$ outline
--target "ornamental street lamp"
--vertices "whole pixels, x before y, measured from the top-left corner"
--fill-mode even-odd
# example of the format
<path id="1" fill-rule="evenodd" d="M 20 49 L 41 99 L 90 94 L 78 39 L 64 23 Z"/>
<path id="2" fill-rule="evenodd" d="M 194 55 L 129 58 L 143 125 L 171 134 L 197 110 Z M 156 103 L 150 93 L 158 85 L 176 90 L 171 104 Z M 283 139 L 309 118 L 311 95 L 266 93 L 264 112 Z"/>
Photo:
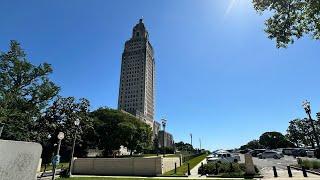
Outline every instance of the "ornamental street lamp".
<path id="1" fill-rule="evenodd" d="M 319 141 L 315 128 L 311 115 L 311 109 L 310 102 L 306 100 L 304 100 L 302 105 L 309 118 L 310 122 L 313 132 L 313 133 L 317 146 L 318 149 L 320 147 L 319 145 Z"/>
<path id="2" fill-rule="evenodd" d="M 77 133 L 77 131 L 79 127 L 80 123 L 80 119 L 78 117 L 74 122 L 75 128 L 75 132 L 74 136 L 72 149 L 70 163 L 69 161 L 68 175 L 71 176 L 71 172 L 73 164 L 72 160 L 73 162 L 74 152 L 76 139 Z"/>
<path id="3" fill-rule="evenodd" d="M 58 136 L 57 136 L 59 140 L 58 145 L 57 151 L 57 155 L 54 157 L 52 161 L 54 162 L 52 162 L 53 166 L 53 173 L 52 180 L 56 179 L 55 178 L 56 165 L 58 165 L 60 160 L 60 156 L 59 153 L 61 144 L 61 140 L 64 139 L 64 134 L 63 132 L 59 132 Z"/>
<path id="4" fill-rule="evenodd" d="M 165 157 L 165 129 L 167 121 L 166 119 L 162 119 L 161 121 L 163 128 L 163 140 L 162 144 L 163 152 L 163 157 Z"/>

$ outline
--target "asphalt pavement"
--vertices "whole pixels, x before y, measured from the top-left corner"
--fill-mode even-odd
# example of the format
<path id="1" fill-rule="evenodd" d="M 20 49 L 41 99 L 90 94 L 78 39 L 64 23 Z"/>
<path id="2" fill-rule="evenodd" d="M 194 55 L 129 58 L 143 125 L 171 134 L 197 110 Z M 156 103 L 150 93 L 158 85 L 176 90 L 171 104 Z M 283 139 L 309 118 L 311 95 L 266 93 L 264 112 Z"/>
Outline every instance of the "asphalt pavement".
<path id="1" fill-rule="evenodd" d="M 297 159 L 291 156 L 287 156 L 285 155 L 284 157 L 279 159 L 275 159 L 271 158 L 261 159 L 254 157 L 253 158 L 253 162 L 259 169 L 261 174 L 266 178 L 273 178 L 273 176 L 274 176 L 272 167 L 275 166 L 277 170 L 278 176 L 282 178 L 286 178 L 288 177 L 287 166 L 295 164 L 297 164 Z M 303 178 L 302 172 L 297 170 L 291 169 L 294 178 Z M 308 173 L 308 177 L 311 178 L 320 178 L 319 176 Z M 244 155 L 239 153 L 240 157 L 241 163 L 244 163 Z M 315 159 L 313 158 L 301 158 L 304 159 Z"/>

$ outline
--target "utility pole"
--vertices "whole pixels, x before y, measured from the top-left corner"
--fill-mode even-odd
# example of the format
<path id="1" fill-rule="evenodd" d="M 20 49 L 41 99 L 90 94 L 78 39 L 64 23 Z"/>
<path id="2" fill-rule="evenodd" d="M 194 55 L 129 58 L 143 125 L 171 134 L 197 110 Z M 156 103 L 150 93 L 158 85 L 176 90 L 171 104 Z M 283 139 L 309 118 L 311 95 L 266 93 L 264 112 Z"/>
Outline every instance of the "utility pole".
<path id="1" fill-rule="evenodd" d="M 163 157 L 165 157 L 165 152 L 166 154 L 165 149 L 165 129 L 167 122 L 167 120 L 166 119 L 162 119 L 161 122 L 162 122 L 163 130 L 163 141 L 162 145 L 164 146 L 162 146 L 163 150 Z"/>
<path id="2" fill-rule="evenodd" d="M 201 146 L 201 138 L 199 138 L 200 150 L 202 149 Z"/>
<path id="3" fill-rule="evenodd" d="M 190 133 L 191 145 L 192 147 L 192 133 Z"/>

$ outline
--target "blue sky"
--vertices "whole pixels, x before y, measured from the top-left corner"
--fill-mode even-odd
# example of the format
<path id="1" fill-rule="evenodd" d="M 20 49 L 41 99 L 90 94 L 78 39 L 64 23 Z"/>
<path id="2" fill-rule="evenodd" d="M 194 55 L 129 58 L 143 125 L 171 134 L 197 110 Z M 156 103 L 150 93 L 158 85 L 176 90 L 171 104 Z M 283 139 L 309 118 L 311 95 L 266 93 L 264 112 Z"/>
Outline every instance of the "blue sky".
<path id="1" fill-rule="evenodd" d="M 119 0 L 115 1 L 91 0 L 22 1 L 2 0 L 0 4 L 0 51 L 7 51 L 9 40 L 16 39 L 21 43 L 32 63 L 37 64 L 45 61 L 53 65 L 54 71 L 51 77 L 61 88 L 61 95 L 89 98 L 93 110 L 101 106 L 117 107 L 117 101 L 120 71 L 121 54 L 126 40 L 130 37 L 132 28 L 142 16 L 149 32 L 151 41 L 155 50 L 156 68 L 156 119 L 166 117 L 168 121 L 167 129 L 174 134 L 175 140 L 190 142 L 189 133 L 193 133 L 195 147 L 199 146 L 198 139 L 201 138 L 203 147 L 210 149 L 238 147 L 250 140 L 257 138 L 265 131 L 276 131 L 285 132 L 289 121 L 297 117 L 306 117 L 300 103 L 305 99 L 309 99 L 314 113 L 319 111 L 320 104 L 319 95 L 320 90 L 319 75 L 320 71 L 319 42 L 307 37 L 297 41 L 286 49 L 276 49 L 275 43 L 267 38 L 263 30 L 265 16 L 260 16 L 254 11 L 250 1 L 240 0 L 205 0 L 163 0 L 159 1 L 141 0 Z"/>

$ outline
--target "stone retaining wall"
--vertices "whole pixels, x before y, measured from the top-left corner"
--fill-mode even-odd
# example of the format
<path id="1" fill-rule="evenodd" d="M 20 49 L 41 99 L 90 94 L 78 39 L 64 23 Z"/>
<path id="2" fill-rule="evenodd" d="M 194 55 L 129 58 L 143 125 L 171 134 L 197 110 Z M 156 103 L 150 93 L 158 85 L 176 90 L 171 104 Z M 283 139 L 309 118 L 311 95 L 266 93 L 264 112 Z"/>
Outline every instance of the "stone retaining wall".
<path id="1" fill-rule="evenodd" d="M 153 157 L 151 158 L 75 158 L 73 162 L 72 174 L 93 175 L 120 175 L 143 176 L 152 176 L 159 175 L 167 171 L 174 169 L 175 163 L 177 163 L 177 167 L 180 166 L 179 162 L 180 162 L 179 158 L 169 158 Z"/>

